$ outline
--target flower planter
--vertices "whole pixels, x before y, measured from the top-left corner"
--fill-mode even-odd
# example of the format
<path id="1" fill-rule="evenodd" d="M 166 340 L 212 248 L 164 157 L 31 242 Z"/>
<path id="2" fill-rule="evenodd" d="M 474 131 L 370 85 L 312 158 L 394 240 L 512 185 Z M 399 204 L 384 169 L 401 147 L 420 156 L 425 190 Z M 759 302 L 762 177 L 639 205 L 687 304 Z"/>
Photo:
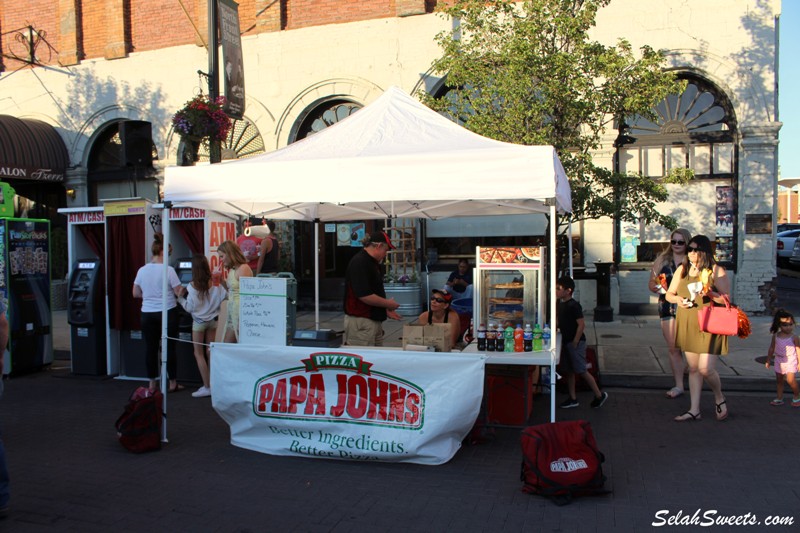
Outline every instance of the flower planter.
<path id="1" fill-rule="evenodd" d="M 394 298 L 400 305 L 396 312 L 405 317 L 416 317 L 423 311 L 421 299 L 421 284 L 417 282 L 413 283 L 409 282 L 404 284 L 400 283 L 385 283 L 384 286 L 387 298 Z"/>

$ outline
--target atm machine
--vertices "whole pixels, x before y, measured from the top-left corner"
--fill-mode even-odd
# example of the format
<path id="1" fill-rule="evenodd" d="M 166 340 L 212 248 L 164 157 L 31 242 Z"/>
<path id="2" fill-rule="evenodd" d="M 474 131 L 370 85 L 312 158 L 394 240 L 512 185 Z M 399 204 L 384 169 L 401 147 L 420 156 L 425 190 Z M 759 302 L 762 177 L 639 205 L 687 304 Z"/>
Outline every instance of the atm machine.
<path id="1" fill-rule="evenodd" d="M 107 371 L 106 358 L 106 327 L 104 299 L 101 290 L 103 286 L 101 276 L 101 260 L 95 257 L 76 261 L 73 265 L 68 292 L 68 322 L 71 326 L 71 369 L 73 374 L 84 375 L 106 375 Z"/>
<path id="2" fill-rule="evenodd" d="M 192 342 L 192 317 L 179 305 L 179 340 L 176 347 L 176 377 L 179 382 L 202 385 L 202 379 L 200 375 L 194 355 L 194 350 Z M 191 283 L 192 277 L 192 262 L 191 258 L 182 258 L 175 263 L 174 267 L 179 279 L 184 287 Z"/>

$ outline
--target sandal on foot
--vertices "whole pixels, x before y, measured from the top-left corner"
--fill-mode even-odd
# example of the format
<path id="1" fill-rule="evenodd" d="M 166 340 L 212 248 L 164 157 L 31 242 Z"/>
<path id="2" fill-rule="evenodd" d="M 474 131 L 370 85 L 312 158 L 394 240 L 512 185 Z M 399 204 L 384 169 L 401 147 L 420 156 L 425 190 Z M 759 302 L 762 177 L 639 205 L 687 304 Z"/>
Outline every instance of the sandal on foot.
<path id="1" fill-rule="evenodd" d="M 702 418 L 700 413 L 696 414 L 691 413 L 690 411 L 686 411 L 686 412 L 680 415 L 675 417 L 674 420 L 678 422 L 691 421 L 701 420 Z"/>
<path id="2" fill-rule="evenodd" d="M 796 408 L 800 408 L 800 398 L 796 399 L 793 399 L 791 405 L 791 406 Z"/>
<path id="3" fill-rule="evenodd" d="M 784 404 L 784 402 L 782 399 L 776 398 L 770 402 L 770 405 L 775 406 L 780 406 Z"/>
<path id="4" fill-rule="evenodd" d="M 675 399 L 683 395 L 684 394 L 684 390 L 675 386 L 668 391 L 666 393 L 666 397 L 671 399 Z"/>
<path id="5" fill-rule="evenodd" d="M 717 414 L 716 415 L 718 421 L 725 420 L 728 416 L 728 412 L 726 404 L 726 400 L 724 400 L 716 405 L 716 410 Z M 724 410 L 723 408 L 724 405 Z"/>
<path id="6" fill-rule="evenodd" d="M 174 387 L 170 387 L 169 390 L 170 393 L 178 392 L 184 390 L 185 388 L 184 386 L 180 384 L 176 384 Z"/>

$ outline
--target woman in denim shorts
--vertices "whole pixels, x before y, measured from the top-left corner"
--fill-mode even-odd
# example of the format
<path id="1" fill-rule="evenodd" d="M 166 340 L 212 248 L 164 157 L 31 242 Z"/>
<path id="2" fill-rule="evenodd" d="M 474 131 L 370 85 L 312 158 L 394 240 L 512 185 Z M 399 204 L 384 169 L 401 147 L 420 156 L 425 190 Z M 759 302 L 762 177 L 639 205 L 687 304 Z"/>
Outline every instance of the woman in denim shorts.
<path id="1" fill-rule="evenodd" d="M 654 263 L 649 280 L 649 288 L 651 292 L 658 294 L 658 310 L 663 335 L 668 347 L 669 357 L 675 384 L 665 395 L 669 398 L 674 399 L 684 394 L 684 375 L 685 365 L 681 351 L 675 345 L 675 331 L 676 323 L 675 319 L 676 305 L 665 300 L 666 289 L 671 282 L 673 274 L 686 257 L 687 245 L 691 238 L 690 232 L 682 228 L 678 228 L 671 234 L 669 246 L 659 255 Z M 662 286 L 660 278 L 662 274 L 667 286 Z"/>
<path id="2" fill-rule="evenodd" d="M 215 340 L 219 312 L 222 301 L 226 299 L 228 293 L 217 283 L 213 283 L 209 262 L 203 254 L 195 254 L 192 259 L 192 281 L 187 286 L 187 298 L 180 298 L 179 302 L 192 317 L 192 339 L 195 358 L 204 385 L 192 394 L 193 397 L 206 397 L 211 395 L 210 384 L 210 357 L 209 344 Z"/>

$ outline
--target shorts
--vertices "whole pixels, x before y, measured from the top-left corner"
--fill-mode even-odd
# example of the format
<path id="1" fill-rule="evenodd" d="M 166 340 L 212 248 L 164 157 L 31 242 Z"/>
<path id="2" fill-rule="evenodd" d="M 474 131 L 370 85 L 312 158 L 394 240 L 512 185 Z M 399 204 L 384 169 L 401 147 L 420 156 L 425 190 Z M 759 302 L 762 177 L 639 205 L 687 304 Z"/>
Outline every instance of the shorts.
<path id="1" fill-rule="evenodd" d="M 676 313 L 676 304 L 673 304 L 666 301 L 662 295 L 659 300 L 658 305 L 658 314 L 661 320 L 668 320 L 675 319 Z"/>
<path id="2" fill-rule="evenodd" d="M 587 372 L 586 349 L 586 340 L 580 340 L 576 348 L 573 347 L 571 342 L 564 344 L 561 356 L 562 369 L 565 373 L 582 374 Z"/>
<path id="3" fill-rule="evenodd" d="M 382 322 L 372 320 L 367 318 L 345 315 L 344 320 L 344 333 L 343 344 L 351 346 L 382 346 L 384 333 L 382 327 Z"/>
<path id="4" fill-rule="evenodd" d="M 218 318 L 216 317 L 209 321 L 200 321 L 200 322 L 193 320 L 192 327 L 192 332 L 204 332 L 209 329 L 216 329 L 218 322 Z"/>

